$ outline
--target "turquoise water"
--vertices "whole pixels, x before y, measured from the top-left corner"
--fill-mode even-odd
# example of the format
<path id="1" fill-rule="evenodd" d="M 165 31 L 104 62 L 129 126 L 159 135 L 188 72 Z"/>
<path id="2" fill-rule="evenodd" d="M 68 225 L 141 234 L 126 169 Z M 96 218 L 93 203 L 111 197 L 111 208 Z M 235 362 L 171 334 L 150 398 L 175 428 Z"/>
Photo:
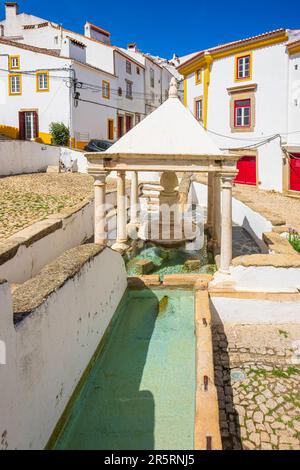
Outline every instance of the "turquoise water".
<path id="1" fill-rule="evenodd" d="M 145 259 L 153 262 L 154 268 L 147 274 L 158 274 L 162 277 L 167 274 L 186 273 L 206 273 L 213 274 L 216 269 L 213 257 L 206 249 L 206 245 L 201 250 L 193 251 L 189 251 L 183 248 L 176 248 L 168 249 L 148 243 L 140 252 L 126 263 L 128 276 L 134 276 L 138 274 L 136 267 L 136 263 L 138 260 Z M 200 260 L 200 267 L 196 269 L 191 270 L 186 267 L 184 263 L 189 260 Z"/>
<path id="2" fill-rule="evenodd" d="M 91 449 L 118 450 L 158 449 L 162 450 L 193 449 L 195 409 L 195 346 L 194 323 L 194 292 L 181 290 L 156 290 L 145 289 L 141 291 L 129 291 L 118 310 L 106 344 L 96 361 L 88 378 L 74 405 L 65 427 L 56 444 L 55 449 Z"/>

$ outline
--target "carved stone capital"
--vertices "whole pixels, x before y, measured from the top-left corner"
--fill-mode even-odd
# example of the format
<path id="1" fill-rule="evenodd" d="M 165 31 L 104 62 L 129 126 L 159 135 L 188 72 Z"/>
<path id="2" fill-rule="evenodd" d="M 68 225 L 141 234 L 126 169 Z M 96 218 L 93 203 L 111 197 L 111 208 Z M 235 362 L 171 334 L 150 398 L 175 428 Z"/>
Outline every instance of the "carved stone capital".
<path id="1" fill-rule="evenodd" d="M 221 174 L 220 173 L 221 183 L 222 188 L 227 189 L 232 189 L 233 183 L 236 176 L 236 173 L 232 174 Z"/>

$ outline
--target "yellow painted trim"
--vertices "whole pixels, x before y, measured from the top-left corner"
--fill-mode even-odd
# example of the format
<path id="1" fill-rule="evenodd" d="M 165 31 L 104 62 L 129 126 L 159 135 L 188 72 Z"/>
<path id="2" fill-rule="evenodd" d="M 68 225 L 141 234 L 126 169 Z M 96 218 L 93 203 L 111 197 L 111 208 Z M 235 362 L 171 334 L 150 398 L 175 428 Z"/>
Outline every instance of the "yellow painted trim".
<path id="1" fill-rule="evenodd" d="M 0 134 L 2 134 L 6 136 L 11 138 L 16 139 L 19 137 L 19 129 L 15 127 L 11 126 L 4 125 L 0 125 Z"/>
<path id="2" fill-rule="evenodd" d="M 202 68 L 200 68 L 196 70 L 195 73 L 195 84 L 197 85 L 202 83 Z M 200 78 L 198 78 L 198 72 L 200 72 Z"/>
<path id="3" fill-rule="evenodd" d="M 112 118 L 108 118 L 107 121 L 107 132 L 108 140 L 114 140 L 114 119 Z M 110 124 L 112 121 L 112 137 L 111 139 L 109 134 L 110 132 Z"/>
<path id="4" fill-rule="evenodd" d="M 249 49 L 253 51 L 260 48 L 281 43 L 288 40 L 288 34 L 284 32 L 277 36 L 251 42 L 250 41 L 244 44 L 227 49 L 221 50 L 215 52 L 211 51 L 210 54 L 213 60 L 237 54 L 248 51 Z M 196 58 L 192 61 L 186 65 L 179 66 L 178 70 L 181 74 L 185 76 L 189 74 L 194 72 L 202 66 L 205 61 L 206 53 L 199 58 Z"/>
<path id="5" fill-rule="evenodd" d="M 20 55 L 10 55 L 9 58 L 9 69 L 12 70 L 19 70 L 20 68 Z M 18 65 L 14 67 L 12 65 L 12 60 L 14 59 L 18 59 Z"/>
<path id="6" fill-rule="evenodd" d="M 36 73 L 36 92 L 49 92 L 50 88 L 50 82 L 49 73 L 50 72 L 41 70 L 37 72 Z M 46 75 L 47 77 L 47 88 L 43 89 L 40 89 L 39 84 L 39 75 Z"/>
<path id="7" fill-rule="evenodd" d="M 8 75 L 8 90 L 9 96 L 18 96 L 22 95 L 22 75 L 19 73 L 13 73 Z M 19 76 L 20 78 L 20 91 L 17 93 L 13 93 L 12 91 L 11 82 L 11 78 L 14 76 Z"/>
<path id="8" fill-rule="evenodd" d="M 300 43 L 299 45 L 295 45 L 295 46 L 288 49 L 289 56 L 290 55 L 292 55 L 300 52 Z"/>
<path id="9" fill-rule="evenodd" d="M 74 148 L 78 149 L 83 150 L 84 148 L 88 143 L 88 141 L 79 141 L 75 140 L 74 147 Z"/>
<path id="10" fill-rule="evenodd" d="M 253 56 L 252 51 L 247 51 L 249 52 L 246 52 L 235 55 L 234 60 L 234 81 L 237 82 L 250 81 L 252 80 L 253 60 Z M 249 72 L 250 72 L 248 77 L 242 78 L 237 78 L 238 76 L 238 59 L 242 57 L 247 57 L 245 56 L 250 56 L 250 63 Z"/>
<path id="11" fill-rule="evenodd" d="M 184 81 L 184 100 L 183 102 L 184 106 L 187 106 L 187 79 L 185 76 Z"/>
<path id="12" fill-rule="evenodd" d="M 46 144 L 52 144 L 52 138 L 51 134 L 43 132 L 39 132 L 38 137 L 34 140 L 37 142 L 43 143 Z"/>
<path id="13" fill-rule="evenodd" d="M 204 74 L 203 93 L 204 100 L 203 105 L 203 127 L 207 130 L 208 110 L 208 96 L 210 80 L 210 72 L 212 60 L 212 57 L 208 54 L 205 55 L 206 62 L 204 70 Z"/>
<path id="14" fill-rule="evenodd" d="M 105 80 L 102 80 L 102 97 L 105 99 L 110 99 L 110 82 Z M 106 85 L 108 85 L 108 96 L 105 96 L 104 91 L 105 84 Z"/>

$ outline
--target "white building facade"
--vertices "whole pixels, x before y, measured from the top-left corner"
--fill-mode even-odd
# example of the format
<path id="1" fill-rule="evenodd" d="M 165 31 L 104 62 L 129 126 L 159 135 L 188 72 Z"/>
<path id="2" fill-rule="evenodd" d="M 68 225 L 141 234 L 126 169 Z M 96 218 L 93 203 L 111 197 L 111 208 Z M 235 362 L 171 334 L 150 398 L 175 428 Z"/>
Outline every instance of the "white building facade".
<path id="1" fill-rule="evenodd" d="M 296 194 L 300 191 L 300 153 L 300 61 L 299 46 L 300 30 L 289 30 L 281 29 L 245 40 L 238 41 L 195 53 L 182 60 L 178 69 L 184 76 L 184 103 L 211 134 L 219 147 L 239 154 L 241 158 L 238 164 L 239 172 L 235 183 L 252 185 L 264 189 Z M 295 170 L 291 177 L 292 168 Z"/>
<path id="2" fill-rule="evenodd" d="M 109 32 L 90 23 L 85 24 L 83 35 L 64 29 L 59 25 L 38 17 L 24 13 L 19 13 L 17 2 L 5 2 L 6 19 L 0 22 L 1 101 L 5 106 L 0 113 L 0 132 L 14 138 L 30 138 L 51 144 L 49 129 L 51 122 L 62 122 L 69 127 L 72 147 L 81 149 L 92 139 L 101 139 L 113 141 L 119 138 L 164 101 L 172 74 L 166 69 L 154 63 L 151 59 L 111 45 Z M 44 80 L 44 90 L 40 90 L 33 84 Z M 12 61 L 18 61 L 16 68 L 12 68 Z M 24 130 L 23 111 L 25 119 L 26 133 Z M 11 92 L 16 83 L 18 90 Z M 45 75 L 37 75 L 41 69 Z"/>

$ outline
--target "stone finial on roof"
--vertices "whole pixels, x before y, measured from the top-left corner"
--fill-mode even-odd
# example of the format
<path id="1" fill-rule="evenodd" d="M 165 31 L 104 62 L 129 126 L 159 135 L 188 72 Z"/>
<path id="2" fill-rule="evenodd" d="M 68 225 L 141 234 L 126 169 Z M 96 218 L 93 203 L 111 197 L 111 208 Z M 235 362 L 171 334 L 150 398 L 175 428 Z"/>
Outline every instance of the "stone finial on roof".
<path id="1" fill-rule="evenodd" d="M 169 94 L 169 98 L 178 98 L 178 88 L 177 81 L 174 76 L 173 78 L 172 76 L 170 83 Z"/>

